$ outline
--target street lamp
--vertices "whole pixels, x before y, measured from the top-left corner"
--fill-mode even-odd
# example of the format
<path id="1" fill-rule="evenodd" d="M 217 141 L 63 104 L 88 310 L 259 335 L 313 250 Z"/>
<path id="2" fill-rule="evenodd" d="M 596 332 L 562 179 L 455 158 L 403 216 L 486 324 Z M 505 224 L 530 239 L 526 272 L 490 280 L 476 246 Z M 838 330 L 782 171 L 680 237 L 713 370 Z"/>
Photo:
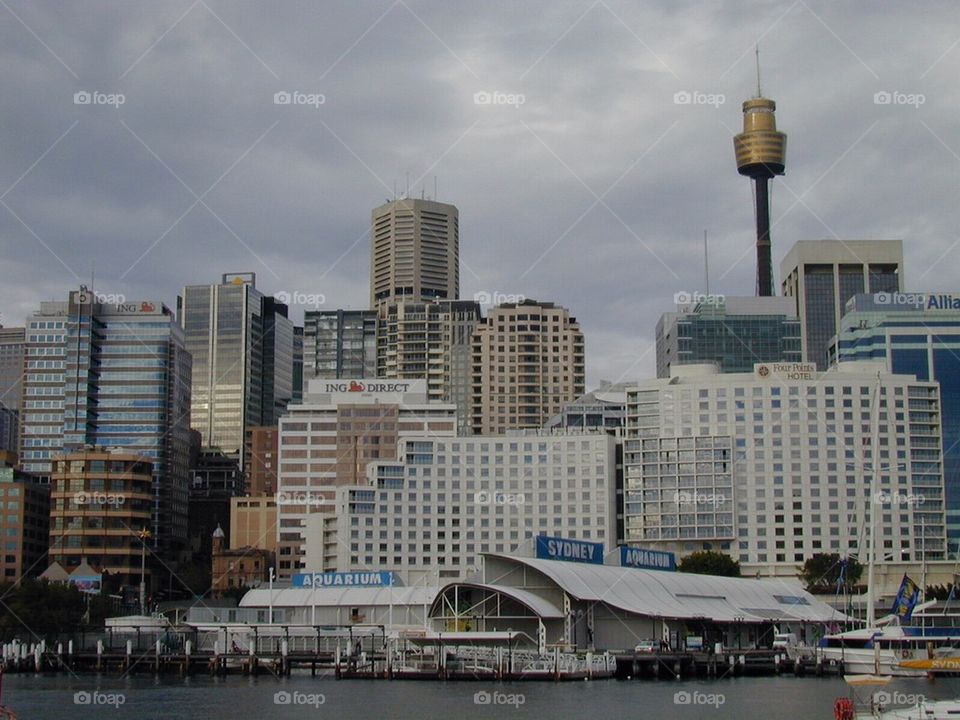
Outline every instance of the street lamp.
<path id="1" fill-rule="evenodd" d="M 146 595 L 145 572 L 145 563 L 146 541 L 151 537 L 151 533 L 148 528 L 144 527 L 139 531 L 138 536 L 141 541 L 141 577 L 139 589 L 140 609 L 141 616 L 146 615 Z"/>
<path id="2" fill-rule="evenodd" d="M 273 622 L 273 583 L 275 575 L 274 571 L 274 567 L 269 567 L 269 619 L 268 621 L 271 625 Z"/>

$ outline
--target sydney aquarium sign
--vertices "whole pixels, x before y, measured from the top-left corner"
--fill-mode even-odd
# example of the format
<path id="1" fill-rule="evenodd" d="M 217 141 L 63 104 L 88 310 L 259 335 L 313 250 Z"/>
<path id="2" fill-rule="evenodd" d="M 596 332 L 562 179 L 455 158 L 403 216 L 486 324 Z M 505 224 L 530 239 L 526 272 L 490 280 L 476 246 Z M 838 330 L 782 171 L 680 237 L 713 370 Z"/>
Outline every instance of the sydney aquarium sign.
<path id="1" fill-rule="evenodd" d="M 536 541 L 536 558 L 543 559 L 598 564 L 603 564 L 604 552 L 604 544 L 547 536 L 537 536 Z"/>
<path id="2" fill-rule="evenodd" d="M 676 558 L 674 553 L 626 546 L 620 546 L 620 566 L 642 569 L 676 571 Z"/>
<path id="3" fill-rule="evenodd" d="M 364 571 L 362 572 L 331 572 L 299 573 L 292 576 L 292 586 L 302 588 L 343 587 L 385 587 L 393 585 L 393 574 L 388 571 Z"/>

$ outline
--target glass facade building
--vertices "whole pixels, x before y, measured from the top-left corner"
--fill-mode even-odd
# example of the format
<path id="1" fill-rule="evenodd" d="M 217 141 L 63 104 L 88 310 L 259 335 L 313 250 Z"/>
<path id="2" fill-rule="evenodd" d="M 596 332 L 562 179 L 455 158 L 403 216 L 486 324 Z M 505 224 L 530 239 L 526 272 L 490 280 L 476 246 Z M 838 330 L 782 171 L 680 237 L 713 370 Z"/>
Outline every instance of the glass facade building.
<path id="1" fill-rule="evenodd" d="M 186 544 L 189 479 L 189 431 L 192 358 L 186 351 L 182 332 L 169 308 L 159 302 L 150 301 L 109 304 L 97 302 L 95 294 L 83 288 L 71 293 L 69 302 L 42 303 L 40 311 L 28 320 L 26 336 L 26 367 L 22 406 L 21 463 L 25 471 L 49 475 L 55 455 L 93 448 L 121 448 L 150 460 L 153 468 L 153 494 L 151 517 L 155 549 L 170 558 Z"/>
<path id="2" fill-rule="evenodd" d="M 359 378 L 376 377 L 377 349 L 377 312 L 373 310 L 334 310 L 330 311 L 306 311 L 304 319 L 303 346 L 303 360 L 304 374 L 307 379 L 315 377 L 332 378 Z"/>
<path id="3" fill-rule="evenodd" d="M 940 384 L 947 533 L 950 558 L 960 558 L 960 294 L 938 293 L 880 293 L 855 295 L 849 302 L 838 335 L 831 341 L 828 356 L 832 361 L 881 359 L 886 361 L 888 370 L 894 373 L 913 375 L 919 380 L 933 380 Z"/>
<path id="4" fill-rule="evenodd" d="M 256 289 L 254 273 L 223 275 L 221 285 L 186 286 L 178 300 L 180 317 L 188 351 L 193 355 L 193 396 L 191 418 L 192 427 L 201 433 L 203 448 L 214 448 L 242 460 L 247 428 L 274 424 L 293 396 L 294 330 L 288 318 L 286 305 L 266 297 Z"/>
<path id="5" fill-rule="evenodd" d="M 793 246 L 781 264 L 781 275 L 783 279 L 783 294 L 794 301 L 794 310 L 801 320 L 803 330 L 802 341 L 803 361 L 816 363 L 818 369 L 824 369 L 828 366 L 827 350 L 830 340 L 836 333 L 847 302 L 854 296 L 861 293 L 896 292 L 902 290 L 903 251 L 901 241 L 852 240 L 848 241 L 819 240 L 815 241 L 800 241 Z"/>
<path id="6" fill-rule="evenodd" d="M 713 301 L 692 303 L 682 307 L 680 312 L 667 313 L 660 317 L 656 330 L 657 356 L 657 377 L 668 378 L 674 366 L 710 362 L 717 363 L 722 372 L 752 372 L 754 365 L 761 362 L 800 362 L 802 358 L 800 322 L 789 298 L 767 297 L 724 298 L 718 295 Z"/>

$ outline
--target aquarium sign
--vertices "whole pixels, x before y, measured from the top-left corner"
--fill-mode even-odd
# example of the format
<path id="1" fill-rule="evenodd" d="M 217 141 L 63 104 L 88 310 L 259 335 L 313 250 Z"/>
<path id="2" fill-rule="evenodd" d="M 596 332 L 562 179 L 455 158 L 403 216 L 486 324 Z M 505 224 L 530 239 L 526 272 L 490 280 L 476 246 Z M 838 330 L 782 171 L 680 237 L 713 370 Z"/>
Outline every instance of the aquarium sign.
<path id="1" fill-rule="evenodd" d="M 292 576 L 292 586 L 302 588 L 345 587 L 385 587 L 393 585 L 393 574 L 388 571 L 362 571 L 358 572 L 331 572 L 299 573 Z"/>
<path id="2" fill-rule="evenodd" d="M 676 571 L 676 558 L 674 553 L 627 546 L 620 546 L 620 566 L 642 569 Z"/>

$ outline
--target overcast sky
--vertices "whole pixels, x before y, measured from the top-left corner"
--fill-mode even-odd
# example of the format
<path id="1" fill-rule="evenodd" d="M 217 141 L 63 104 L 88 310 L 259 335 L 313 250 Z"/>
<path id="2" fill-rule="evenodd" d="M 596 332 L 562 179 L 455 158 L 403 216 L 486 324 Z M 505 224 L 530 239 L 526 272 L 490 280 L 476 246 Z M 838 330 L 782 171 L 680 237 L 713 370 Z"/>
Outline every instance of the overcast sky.
<path id="1" fill-rule="evenodd" d="M 709 231 L 711 290 L 730 295 L 753 293 L 755 268 L 751 183 L 736 172 L 731 139 L 742 123 L 740 103 L 755 92 L 754 45 L 760 43 L 763 94 L 778 101 L 777 124 L 788 136 L 787 175 L 772 182 L 773 254 L 778 287 L 780 259 L 797 239 L 902 238 L 908 290 L 957 290 L 960 165 L 960 7 L 954 2 L 562 2 L 357 1 L 339 2 L 59 2 L 0 0 L 0 245 L 3 261 L 0 306 L 3 325 L 19 325 L 42 299 L 61 299 L 95 270 L 98 293 L 159 299 L 173 306 L 181 286 L 218 281 L 223 272 L 254 271 L 263 291 L 323 296 L 326 308 L 363 308 L 368 302 L 369 212 L 397 191 L 433 195 L 460 208 L 462 293 L 517 294 L 564 304 L 581 321 L 587 340 L 588 385 L 654 374 L 653 330 L 660 313 L 673 309 L 674 293 L 704 289 L 703 230 Z M 297 93 L 290 104 L 274 103 L 282 92 Z"/>

